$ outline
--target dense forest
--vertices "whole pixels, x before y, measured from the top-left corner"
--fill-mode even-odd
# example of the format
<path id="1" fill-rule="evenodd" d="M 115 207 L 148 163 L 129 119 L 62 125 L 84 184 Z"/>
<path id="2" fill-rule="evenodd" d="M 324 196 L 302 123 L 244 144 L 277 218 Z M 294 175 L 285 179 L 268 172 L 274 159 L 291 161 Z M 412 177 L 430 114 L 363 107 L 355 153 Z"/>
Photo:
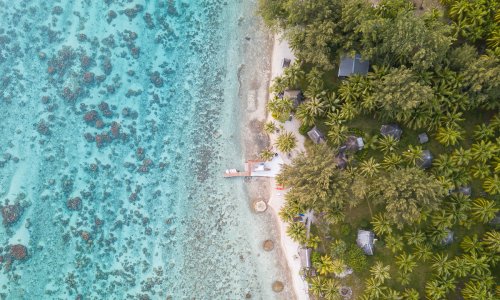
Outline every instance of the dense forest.
<path id="1" fill-rule="evenodd" d="M 301 122 L 300 133 L 306 135 L 312 128 L 324 134 L 324 143 L 306 142 L 307 151 L 293 158 L 292 163 L 284 167 L 277 181 L 287 187 L 286 203 L 279 216 L 289 224 L 287 235 L 304 246 L 312 249 L 312 268 L 302 270 L 313 299 L 347 299 L 342 294 L 347 293 L 353 299 L 500 299 L 500 0 L 448 0 L 436 1 L 380 0 L 260 0 L 260 13 L 268 26 L 289 42 L 297 59 L 272 84 L 268 110 L 276 121 L 267 123 L 264 128 L 270 134 L 277 134 L 276 149 L 287 154 L 297 145 L 293 132 L 280 132 L 277 125 L 286 121 L 291 114 Z M 369 63 L 369 72 L 340 77 L 338 72 L 342 57 L 358 57 Z M 301 90 L 304 97 L 298 105 L 283 95 L 285 90 Z M 310 228 L 296 216 L 314 213 L 314 220 Z M 264 159 L 271 158 L 275 149 L 266 149 L 261 153 Z M 369 254 L 359 243 L 367 242 Z"/>

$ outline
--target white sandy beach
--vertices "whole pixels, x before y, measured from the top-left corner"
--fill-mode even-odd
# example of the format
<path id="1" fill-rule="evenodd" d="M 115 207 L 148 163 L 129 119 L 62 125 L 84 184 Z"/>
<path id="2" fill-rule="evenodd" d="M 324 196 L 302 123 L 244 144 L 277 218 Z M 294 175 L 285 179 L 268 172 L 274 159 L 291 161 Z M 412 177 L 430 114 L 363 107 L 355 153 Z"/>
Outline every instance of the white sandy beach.
<path id="1" fill-rule="evenodd" d="M 307 284 L 301 277 L 299 273 L 301 268 L 301 263 L 298 254 L 299 244 L 293 241 L 286 233 L 286 229 L 289 225 L 281 220 L 278 214 L 284 204 L 284 195 L 286 191 L 281 191 L 276 189 L 276 181 L 272 177 L 270 187 L 270 198 L 268 203 L 275 215 L 278 221 L 280 233 L 281 243 L 286 260 L 291 273 L 292 281 L 297 299 L 308 299 Z M 295 58 L 286 40 L 282 42 L 277 34 L 274 38 L 272 61 L 272 79 L 283 74 L 282 62 L 284 58 L 292 59 L 292 64 Z M 285 122 L 284 126 L 286 131 L 294 133 L 297 139 L 297 146 L 292 156 L 299 152 L 304 151 L 304 137 L 297 132 L 300 125 L 299 121 L 294 118 L 290 121 Z M 291 160 L 285 154 L 281 154 L 286 164 Z M 274 143 L 275 135 L 271 135 L 271 145 Z M 268 113 L 268 121 L 274 121 Z"/>

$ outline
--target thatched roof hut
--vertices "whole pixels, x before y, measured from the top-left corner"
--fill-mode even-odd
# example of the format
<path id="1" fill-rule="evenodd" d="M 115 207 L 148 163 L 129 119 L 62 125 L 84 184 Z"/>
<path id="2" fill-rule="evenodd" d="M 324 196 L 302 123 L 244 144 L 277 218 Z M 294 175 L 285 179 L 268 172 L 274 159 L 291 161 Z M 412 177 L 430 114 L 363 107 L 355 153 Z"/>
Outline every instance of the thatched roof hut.
<path id="1" fill-rule="evenodd" d="M 387 125 L 382 125 L 380 131 L 381 135 L 386 136 L 391 136 L 398 140 L 401 138 L 402 133 L 402 129 L 396 124 L 385 124 Z"/>

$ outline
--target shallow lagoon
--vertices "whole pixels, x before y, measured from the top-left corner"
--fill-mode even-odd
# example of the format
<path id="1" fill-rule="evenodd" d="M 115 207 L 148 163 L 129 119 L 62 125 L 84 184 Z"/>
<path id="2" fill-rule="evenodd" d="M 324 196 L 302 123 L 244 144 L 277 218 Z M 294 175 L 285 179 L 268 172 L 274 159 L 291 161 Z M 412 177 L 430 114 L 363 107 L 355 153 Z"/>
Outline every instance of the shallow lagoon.
<path id="1" fill-rule="evenodd" d="M 61 0 L 57 1 L 0 1 L 0 136 L 0 199 L 4 224 L 0 228 L 0 299 L 241 299 L 248 295 L 255 299 L 272 299 L 277 297 L 270 289 L 273 280 L 283 280 L 284 274 L 275 254 L 261 251 L 262 241 L 275 233 L 268 219 L 251 214 L 243 181 L 225 181 L 220 175 L 225 166 L 242 162 L 239 121 L 241 112 L 238 97 L 238 67 L 243 63 L 244 36 L 252 27 L 254 2 L 209 0 L 201 1 L 80 1 Z"/>

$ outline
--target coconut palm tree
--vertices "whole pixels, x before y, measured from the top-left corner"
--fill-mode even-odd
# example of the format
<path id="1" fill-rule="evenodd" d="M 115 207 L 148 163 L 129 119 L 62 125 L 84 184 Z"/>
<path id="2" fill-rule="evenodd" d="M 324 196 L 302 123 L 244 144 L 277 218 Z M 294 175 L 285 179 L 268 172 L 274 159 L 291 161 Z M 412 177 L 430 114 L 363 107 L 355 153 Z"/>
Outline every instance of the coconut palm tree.
<path id="1" fill-rule="evenodd" d="M 440 122 L 443 127 L 458 127 L 460 122 L 464 121 L 465 120 L 463 117 L 463 113 L 455 109 L 455 110 L 448 112 L 442 117 L 441 118 Z"/>
<path id="2" fill-rule="evenodd" d="M 410 274 L 404 272 L 400 270 L 398 272 L 397 280 L 400 284 L 404 286 L 408 285 L 411 281 Z"/>
<path id="3" fill-rule="evenodd" d="M 425 240 L 425 235 L 422 231 L 418 229 L 413 229 L 415 230 L 405 232 L 404 235 L 404 236 L 407 240 L 407 244 L 410 245 L 417 245 L 423 243 Z"/>
<path id="4" fill-rule="evenodd" d="M 328 278 L 324 286 L 324 298 L 327 300 L 338 300 L 342 299 L 342 298 L 339 292 L 340 285 L 339 284 L 334 278 Z"/>
<path id="5" fill-rule="evenodd" d="M 477 161 L 485 163 L 496 155 L 498 151 L 498 146 L 497 146 L 490 141 L 489 141 L 482 140 L 478 142 L 473 144 L 471 148 L 471 152 L 474 159 Z"/>
<path id="6" fill-rule="evenodd" d="M 280 121 L 280 122 L 284 122 L 288 119 L 293 108 L 293 103 L 291 99 L 284 97 L 285 98 L 274 97 L 268 101 L 267 107 L 273 118 Z"/>
<path id="7" fill-rule="evenodd" d="M 447 154 L 440 154 L 433 162 L 433 169 L 435 170 L 435 174 L 447 177 L 451 176 L 452 174 L 456 169 L 455 165 L 453 162 L 452 157 Z"/>
<path id="8" fill-rule="evenodd" d="M 274 155 L 274 153 L 271 148 L 264 148 L 259 155 L 261 159 L 267 161 L 271 161 L 273 159 Z"/>
<path id="9" fill-rule="evenodd" d="M 306 230 L 305 225 L 301 222 L 294 222 L 289 225 L 287 229 L 287 235 L 293 240 L 299 243 L 302 243 L 306 241 Z"/>
<path id="10" fill-rule="evenodd" d="M 425 291 L 427 299 L 432 300 L 440 300 L 445 299 L 446 293 L 447 295 L 446 288 L 441 285 L 440 284 L 436 279 L 434 279 L 426 282 L 425 289 Z"/>
<path id="11" fill-rule="evenodd" d="M 300 64 L 296 63 L 293 64 L 284 70 L 284 77 L 288 83 L 288 87 L 290 87 L 294 88 L 298 86 L 302 80 L 304 80 L 305 75 L 303 70 L 301 68 Z"/>
<path id="12" fill-rule="evenodd" d="M 283 132 L 278 135 L 278 136 L 275 142 L 275 144 L 278 150 L 284 153 L 288 153 L 292 151 L 296 146 L 297 141 L 296 138 L 293 133 L 289 132 Z"/>
<path id="13" fill-rule="evenodd" d="M 378 261 L 370 268 L 370 270 L 371 276 L 377 281 L 381 284 L 383 284 L 386 279 L 390 279 L 390 265 L 384 266 L 382 262 Z"/>
<path id="14" fill-rule="evenodd" d="M 418 161 L 421 160 L 423 154 L 423 150 L 421 146 L 417 146 L 409 145 L 409 147 L 407 151 L 403 152 L 403 156 L 409 165 L 411 165 L 415 166 Z"/>
<path id="15" fill-rule="evenodd" d="M 344 142 L 345 141 L 348 130 L 348 129 L 345 125 L 339 124 L 334 124 L 329 127 L 329 130 L 327 134 L 329 140 L 333 145 L 338 146 Z"/>
<path id="16" fill-rule="evenodd" d="M 470 269 L 468 265 L 464 262 L 463 258 L 459 257 L 455 257 L 450 261 L 451 271 L 455 277 L 462 278 L 468 276 Z"/>
<path id="17" fill-rule="evenodd" d="M 306 244 L 308 248 L 317 249 L 321 241 L 321 238 L 318 236 L 312 236 L 308 238 Z"/>
<path id="18" fill-rule="evenodd" d="M 394 137 L 390 135 L 386 135 L 379 139 L 377 144 L 378 144 L 377 148 L 382 151 L 386 154 L 393 152 L 397 150 L 398 140 L 394 138 Z"/>
<path id="19" fill-rule="evenodd" d="M 487 287 L 483 282 L 475 280 L 471 280 L 467 282 L 466 282 L 464 287 L 461 292 L 464 299 L 467 300 L 476 300 L 491 299 L 495 299 L 495 296 L 489 291 Z"/>
<path id="20" fill-rule="evenodd" d="M 485 179 L 482 186 L 486 192 L 492 195 L 495 195 L 500 194 L 500 176 L 497 174 L 492 175 L 494 176 L 490 176 Z"/>
<path id="21" fill-rule="evenodd" d="M 376 234 L 381 236 L 387 234 L 391 234 L 392 232 L 392 226 L 389 220 L 382 213 L 378 213 L 380 214 L 375 215 L 372 220 L 371 223 L 373 227 L 373 230 Z"/>
<path id="22" fill-rule="evenodd" d="M 453 161 L 454 166 L 459 167 L 467 166 L 472 158 L 472 154 L 470 149 L 464 149 L 461 147 L 454 150 L 452 155 L 451 157 L 452 163 Z"/>
<path id="23" fill-rule="evenodd" d="M 320 276 L 316 276 L 316 277 L 309 278 L 309 291 L 315 296 L 319 297 L 323 296 L 323 293 L 325 289 L 325 285 L 326 281 L 324 277 Z"/>
<path id="24" fill-rule="evenodd" d="M 447 276 L 451 274 L 451 267 L 452 267 L 449 260 L 448 259 L 448 255 L 444 253 L 438 253 L 434 255 L 433 254 L 431 261 L 431 267 L 434 272 L 439 276 Z"/>
<path id="25" fill-rule="evenodd" d="M 359 112 L 355 105 L 352 102 L 348 101 L 349 102 L 345 102 L 342 106 L 339 113 L 339 117 L 344 120 L 351 120 L 355 118 L 358 114 Z"/>
<path id="26" fill-rule="evenodd" d="M 404 253 L 402 253 L 396 257 L 396 264 L 401 271 L 406 274 L 411 273 L 413 269 L 417 266 L 414 255 L 403 252 Z"/>
<path id="27" fill-rule="evenodd" d="M 370 159 L 365 160 L 360 163 L 359 169 L 362 175 L 363 175 L 370 178 L 374 176 L 379 171 L 380 165 L 381 164 L 377 163 L 373 157 L 368 158 Z"/>
<path id="28" fill-rule="evenodd" d="M 302 124 L 306 126 L 311 126 L 313 125 L 315 120 L 314 116 L 310 114 L 310 113 L 307 109 L 305 103 L 303 103 L 299 105 L 296 111 L 295 115 L 297 118 L 301 123 Z"/>
<path id="29" fill-rule="evenodd" d="M 460 246 L 465 252 L 469 253 L 473 252 L 478 253 L 482 251 L 483 250 L 482 245 L 478 238 L 477 234 L 473 234 L 472 236 L 465 236 L 460 244 Z"/>
<path id="30" fill-rule="evenodd" d="M 391 234 L 387 236 L 386 241 L 387 248 L 389 248 L 390 249 L 392 253 L 395 253 L 402 250 L 404 245 L 402 237 L 399 235 L 393 234 Z"/>
<path id="31" fill-rule="evenodd" d="M 480 276 L 486 274 L 490 274 L 490 270 L 489 269 L 490 267 L 488 263 L 488 257 L 484 255 L 480 255 L 473 252 L 471 252 L 463 255 L 464 263 L 470 267 L 470 272 L 468 273 L 472 275 L 476 275 Z"/>
<path id="32" fill-rule="evenodd" d="M 494 137 L 495 135 L 495 131 L 493 127 L 486 124 L 479 124 L 481 125 L 476 125 L 474 132 L 474 138 L 477 140 L 487 140 Z"/>
<path id="33" fill-rule="evenodd" d="M 381 283 L 373 278 L 369 277 L 365 282 L 365 291 L 368 296 L 369 294 L 370 299 L 382 299 L 384 294 L 384 292 L 387 288 L 381 285 Z"/>
<path id="34" fill-rule="evenodd" d="M 452 146 L 456 144 L 461 140 L 463 139 L 464 131 L 458 127 L 440 127 L 438 129 L 435 137 L 438 142 L 446 146 Z"/>
<path id="35" fill-rule="evenodd" d="M 491 175 L 491 171 L 489 165 L 485 164 L 487 163 L 478 162 L 472 166 L 470 170 L 473 177 L 479 179 L 483 179 Z"/>
<path id="36" fill-rule="evenodd" d="M 454 224 L 454 220 L 453 215 L 450 214 L 444 210 L 440 210 L 435 212 L 432 216 L 432 224 L 437 228 L 445 229 L 448 228 L 452 227 Z"/>
<path id="37" fill-rule="evenodd" d="M 327 255 L 322 255 L 319 260 L 315 263 L 315 267 L 319 274 L 321 275 L 325 275 L 325 276 L 335 272 L 336 271 L 335 269 L 336 267 L 331 257 Z"/>
<path id="38" fill-rule="evenodd" d="M 396 168 L 402 164 L 403 162 L 401 155 L 395 153 L 391 153 L 389 154 L 384 156 L 384 158 L 381 164 L 386 170 L 390 170 Z"/>
<path id="39" fill-rule="evenodd" d="M 390 289 L 387 289 L 384 295 L 384 299 L 391 300 L 401 300 L 403 299 L 400 292 L 396 290 L 392 289 L 388 288 Z"/>
<path id="40" fill-rule="evenodd" d="M 500 253 L 500 233 L 499 231 L 491 230 L 493 231 L 486 232 L 483 237 L 483 241 L 482 243 L 487 250 L 493 253 Z"/>
<path id="41" fill-rule="evenodd" d="M 277 129 L 276 125 L 273 121 L 269 121 L 264 124 L 264 131 L 269 134 L 273 134 L 276 130 Z"/>
<path id="42" fill-rule="evenodd" d="M 412 288 L 406 288 L 403 292 L 403 294 L 402 295 L 404 300 L 418 300 L 420 299 L 420 295 L 419 295 L 418 291 Z"/>
<path id="43" fill-rule="evenodd" d="M 417 258 L 425 262 L 431 258 L 433 253 L 431 248 L 430 245 L 429 245 L 425 243 L 421 243 L 423 244 L 418 244 L 415 246 L 414 253 Z"/>
<path id="44" fill-rule="evenodd" d="M 493 219 L 499 209 L 495 206 L 495 202 L 493 200 L 489 200 L 484 198 L 477 198 L 472 202 L 471 209 L 471 214 L 473 218 L 479 222 L 483 223 L 487 223 Z"/>

